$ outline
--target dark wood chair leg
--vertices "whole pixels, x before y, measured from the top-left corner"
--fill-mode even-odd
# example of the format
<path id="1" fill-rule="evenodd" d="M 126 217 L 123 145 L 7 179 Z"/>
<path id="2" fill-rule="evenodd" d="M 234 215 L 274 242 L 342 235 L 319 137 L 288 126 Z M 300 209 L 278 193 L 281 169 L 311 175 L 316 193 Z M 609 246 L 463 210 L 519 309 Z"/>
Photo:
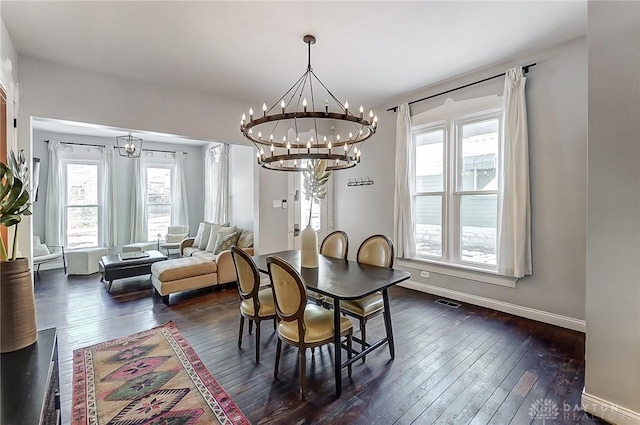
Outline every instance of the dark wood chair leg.
<path id="1" fill-rule="evenodd" d="M 260 320 L 256 320 L 255 327 L 255 354 L 256 358 L 255 359 L 256 363 L 259 363 L 260 355 Z"/>
<path id="2" fill-rule="evenodd" d="M 300 373 L 300 400 L 304 400 L 306 383 L 306 348 L 299 347 L 299 351 Z"/>
<path id="3" fill-rule="evenodd" d="M 348 360 L 351 360 L 352 356 L 352 331 L 348 331 L 350 332 L 347 335 L 347 356 Z M 352 364 L 348 364 L 348 376 L 351 377 L 352 375 Z"/>
<path id="4" fill-rule="evenodd" d="M 240 319 L 239 334 L 238 343 L 238 347 L 241 348 L 242 338 L 243 334 L 244 322 L 245 318 L 241 315 Z"/>
<path id="5" fill-rule="evenodd" d="M 360 321 L 361 341 L 361 348 L 363 352 L 366 348 L 366 318 L 361 318 Z M 367 356 L 363 356 L 361 360 L 362 360 L 362 363 L 365 363 L 366 357 Z"/>
<path id="6" fill-rule="evenodd" d="M 275 364 L 274 369 L 274 378 L 276 378 L 277 380 L 279 366 L 281 351 L 282 345 L 282 341 L 278 337 L 276 352 Z"/>
<path id="7" fill-rule="evenodd" d="M 250 335 L 252 334 L 253 324 L 253 320 L 249 320 L 248 327 L 249 328 L 248 331 Z"/>
<path id="8" fill-rule="evenodd" d="M 169 297 L 171 297 L 168 295 L 164 295 L 163 297 L 162 295 L 162 300 L 165 305 L 168 306 L 170 305 L 170 301 Z"/>

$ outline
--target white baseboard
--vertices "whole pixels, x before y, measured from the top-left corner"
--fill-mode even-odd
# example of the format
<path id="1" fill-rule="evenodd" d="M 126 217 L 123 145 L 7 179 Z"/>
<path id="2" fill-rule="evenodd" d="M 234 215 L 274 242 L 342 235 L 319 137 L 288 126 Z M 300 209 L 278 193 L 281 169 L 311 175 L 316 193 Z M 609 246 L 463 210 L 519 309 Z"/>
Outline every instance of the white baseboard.
<path id="1" fill-rule="evenodd" d="M 593 395 L 587 393 L 583 390 L 581 402 L 582 408 L 584 411 L 617 425 L 640 425 L 640 413 L 631 410 L 612 403 Z"/>
<path id="2" fill-rule="evenodd" d="M 585 333 L 586 331 L 586 323 L 585 321 L 544 311 L 479 296 L 409 280 L 398 285 L 419 291 L 460 301 L 467 303 L 484 307 L 511 314 L 554 325 Z"/>

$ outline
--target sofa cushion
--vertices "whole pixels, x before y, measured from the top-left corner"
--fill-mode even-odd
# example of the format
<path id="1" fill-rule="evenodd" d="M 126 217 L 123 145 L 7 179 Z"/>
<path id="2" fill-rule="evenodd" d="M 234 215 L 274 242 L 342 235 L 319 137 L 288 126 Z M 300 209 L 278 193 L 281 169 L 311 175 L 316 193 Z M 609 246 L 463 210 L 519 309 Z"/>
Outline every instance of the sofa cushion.
<path id="1" fill-rule="evenodd" d="M 195 254 L 196 253 L 201 252 L 203 251 L 198 248 L 193 246 L 189 247 L 185 247 L 183 250 L 183 256 L 185 257 L 189 257 Z"/>
<path id="2" fill-rule="evenodd" d="M 236 245 L 240 232 L 237 231 L 232 233 L 226 234 L 220 233 L 217 238 L 216 245 L 214 250 L 214 254 L 218 254 L 223 251 L 230 250 L 231 247 Z"/>
<path id="3" fill-rule="evenodd" d="M 217 264 L 204 258 L 194 257 L 183 257 L 154 263 L 151 268 L 152 275 L 162 282 L 171 281 L 209 274 L 217 272 Z"/>
<path id="4" fill-rule="evenodd" d="M 204 222 L 204 228 L 202 236 L 201 234 L 201 239 L 199 242 L 197 246 L 200 249 L 205 249 L 207 245 L 211 231 L 213 224 L 213 223 Z M 194 247 L 196 247 L 195 242 L 194 243 Z"/>
<path id="5" fill-rule="evenodd" d="M 217 263 L 216 259 L 217 257 L 216 255 L 210 252 L 206 251 L 201 251 L 201 250 L 197 252 L 194 252 L 192 256 L 201 259 L 205 259 L 209 261 L 215 262 Z"/>
<path id="6" fill-rule="evenodd" d="M 209 240 L 205 250 L 214 253 L 218 235 L 222 234 L 224 235 L 232 233 L 236 231 L 236 226 L 228 226 L 228 222 L 226 225 L 221 225 L 217 224 L 212 227 L 210 234 Z"/>
<path id="7" fill-rule="evenodd" d="M 249 248 L 253 247 L 253 232 L 249 230 L 242 230 L 239 236 L 238 240 L 236 244 L 239 248 Z"/>
<path id="8" fill-rule="evenodd" d="M 199 225 L 198 230 L 195 237 L 193 244 L 194 247 L 198 247 L 202 239 L 203 233 L 204 233 L 205 223 L 203 222 L 202 221 Z"/>

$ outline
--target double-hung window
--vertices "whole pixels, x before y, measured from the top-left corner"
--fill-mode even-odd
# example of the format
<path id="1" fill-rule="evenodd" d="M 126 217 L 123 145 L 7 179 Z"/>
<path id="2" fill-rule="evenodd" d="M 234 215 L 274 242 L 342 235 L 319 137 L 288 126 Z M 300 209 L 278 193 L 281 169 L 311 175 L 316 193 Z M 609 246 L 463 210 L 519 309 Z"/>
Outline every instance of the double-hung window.
<path id="1" fill-rule="evenodd" d="M 101 218 L 102 214 L 100 202 L 101 196 L 101 188 L 98 181 L 98 177 L 102 171 L 102 163 L 93 161 L 77 160 L 70 160 L 64 162 L 65 184 L 65 205 L 64 224 L 65 246 L 71 249 L 83 247 L 93 247 L 102 245 Z"/>
<path id="2" fill-rule="evenodd" d="M 169 166 L 150 165 L 146 167 L 146 198 L 147 226 L 148 240 L 151 241 L 157 239 L 159 234 L 164 236 L 171 223 L 171 207 L 172 179 L 173 167 Z"/>
<path id="3" fill-rule="evenodd" d="M 500 151 L 502 128 L 502 111 L 496 101 L 491 101 L 472 111 L 467 108 L 453 108 L 423 114 L 412 128 L 415 168 L 413 207 L 415 221 L 416 258 L 458 265 L 490 269 L 496 269 L 498 213 L 498 197 L 500 169 Z"/>

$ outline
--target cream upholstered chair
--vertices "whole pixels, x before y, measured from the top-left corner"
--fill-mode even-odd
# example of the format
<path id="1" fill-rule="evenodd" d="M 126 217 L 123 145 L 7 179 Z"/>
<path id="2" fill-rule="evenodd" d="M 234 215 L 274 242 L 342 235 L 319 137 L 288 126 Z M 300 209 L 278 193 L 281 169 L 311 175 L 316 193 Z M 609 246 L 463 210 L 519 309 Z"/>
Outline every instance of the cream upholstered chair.
<path id="1" fill-rule="evenodd" d="M 167 256 L 169 256 L 169 249 L 180 249 L 180 243 L 189 236 L 189 225 L 175 225 L 173 226 L 169 226 L 167 232 L 165 236 L 165 242 L 160 244 L 159 247 L 167 250 Z"/>
<path id="2" fill-rule="evenodd" d="M 341 301 L 341 311 L 345 314 L 359 319 L 360 325 L 362 350 L 366 350 L 366 324 L 368 320 L 383 313 L 384 309 L 383 297 L 381 292 L 380 291 L 360 299 L 347 301 Z M 394 250 L 392 241 L 386 236 L 382 235 L 373 235 L 364 240 L 358 249 L 357 258 L 357 263 L 389 268 L 393 267 L 394 255 Z M 365 362 L 366 356 L 363 356 L 361 361 Z"/>
<path id="3" fill-rule="evenodd" d="M 61 258 L 63 263 L 63 268 L 66 275 L 67 271 L 65 255 L 64 246 L 48 246 L 40 241 L 40 237 L 34 234 L 33 239 L 33 266 L 37 266 L 36 273 L 39 277 L 39 272 L 41 264 L 57 260 Z M 58 248 L 55 250 L 50 250 L 50 248 Z"/>
<path id="4" fill-rule="evenodd" d="M 349 244 L 347 234 L 343 231 L 334 231 L 325 237 L 323 241 L 320 248 L 320 254 L 330 257 L 340 259 L 346 259 L 348 254 L 348 250 Z"/>
<path id="5" fill-rule="evenodd" d="M 245 318 L 249 320 L 249 333 L 251 333 L 252 323 L 256 322 L 255 349 L 255 361 L 259 364 L 260 350 L 260 324 L 262 320 L 274 320 L 274 328 L 276 317 L 273 295 L 271 288 L 266 288 L 260 289 L 260 282 L 259 271 L 251 257 L 246 252 L 232 245 L 231 250 L 231 254 L 236 270 L 238 284 L 238 288 L 241 300 L 240 309 L 241 314 L 238 343 L 238 347 L 241 348 L 244 323 Z"/>
<path id="6" fill-rule="evenodd" d="M 346 260 L 348 253 L 348 249 L 349 243 L 347 234 L 343 231 L 334 231 L 326 236 L 323 240 L 320 247 L 320 254 L 329 257 Z M 312 291 L 308 291 L 307 294 L 309 299 L 314 300 L 319 305 L 323 305 L 325 301 L 326 297 L 323 296 Z"/>
<path id="7" fill-rule="evenodd" d="M 274 374 L 277 379 L 281 350 L 283 341 L 287 344 L 298 348 L 300 371 L 300 398 L 304 399 L 306 380 L 306 349 L 333 343 L 334 333 L 334 320 L 332 312 L 320 306 L 313 304 L 307 304 L 307 298 L 306 287 L 301 276 L 289 263 L 278 257 L 268 257 L 267 262 L 269 274 L 271 280 L 278 320 L 277 330 L 278 336 Z M 340 330 L 340 337 L 346 336 L 348 360 L 352 358 L 352 335 L 353 327 L 351 321 L 345 317 L 341 317 Z M 351 365 L 348 365 L 348 372 L 350 377 L 352 370 Z M 339 369 L 342 365 L 333 365 Z M 341 350 L 340 346 L 333 349 Z"/>

